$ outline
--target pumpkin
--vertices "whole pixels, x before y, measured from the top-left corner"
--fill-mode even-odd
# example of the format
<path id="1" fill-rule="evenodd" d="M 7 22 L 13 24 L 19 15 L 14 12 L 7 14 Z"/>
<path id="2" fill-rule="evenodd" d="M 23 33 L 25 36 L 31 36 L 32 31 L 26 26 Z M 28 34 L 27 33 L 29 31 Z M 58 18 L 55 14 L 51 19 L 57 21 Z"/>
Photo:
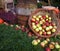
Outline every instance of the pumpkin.
<path id="1" fill-rule="evenodd" d="M 4 21 L 4 20 L 0 18 L 0 23 L 1 25 Z"/>

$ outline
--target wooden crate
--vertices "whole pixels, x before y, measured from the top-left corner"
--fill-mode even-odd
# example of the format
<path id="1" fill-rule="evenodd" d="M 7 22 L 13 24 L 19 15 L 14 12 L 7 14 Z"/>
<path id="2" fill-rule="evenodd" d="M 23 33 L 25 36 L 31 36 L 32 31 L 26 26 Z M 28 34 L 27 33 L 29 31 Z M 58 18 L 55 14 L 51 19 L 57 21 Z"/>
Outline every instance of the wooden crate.
<path id="1" fill-rule="evenodd" d="M 18 24 L 23 25 L 27 25 L 28 21 L 28 17 L 30 16 L 21 15 L 16 16 L 18 17 Z"/>

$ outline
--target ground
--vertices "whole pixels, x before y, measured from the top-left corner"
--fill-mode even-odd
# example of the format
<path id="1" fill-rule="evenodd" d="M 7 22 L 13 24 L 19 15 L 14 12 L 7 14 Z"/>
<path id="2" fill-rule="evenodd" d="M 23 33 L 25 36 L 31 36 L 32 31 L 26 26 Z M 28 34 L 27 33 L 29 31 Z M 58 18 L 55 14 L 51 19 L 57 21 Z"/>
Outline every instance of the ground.
<path id="1" fill-rule="evenodd" d="M 20 30 L 15 30 L 15 27 L 12 28 L 11 26 L 7 26 L 3 24 L 1 25 L 0 26 L 0 51 L 44 51 L 44 48 L 41 47 L 39 43 L 37 46 L 33 46 L 32 43 L 31 43 L 34 38 L 35 37 L 29 37 L 28 38 L 27 33 L 23 32 Z M 60 42 L 60 40 L 59 40 L 60 38 L 59 38 L 55 39 L 54 37 L 55 41 L 59 41 Z M 55 51 L 57 50 L 52 50 Z M 53 39 L 52 40 L 53 42 Z"/>

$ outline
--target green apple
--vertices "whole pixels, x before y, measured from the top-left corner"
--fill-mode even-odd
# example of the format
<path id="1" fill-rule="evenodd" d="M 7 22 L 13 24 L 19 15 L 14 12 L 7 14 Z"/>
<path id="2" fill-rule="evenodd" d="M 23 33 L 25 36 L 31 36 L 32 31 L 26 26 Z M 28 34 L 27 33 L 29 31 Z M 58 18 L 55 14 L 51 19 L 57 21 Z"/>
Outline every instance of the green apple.
<path id="1" fill-rule="evenodd" d="M 33 40 L 32 43 L 34 45 L 38 45 L 38 44 L 37 40 Z"/>

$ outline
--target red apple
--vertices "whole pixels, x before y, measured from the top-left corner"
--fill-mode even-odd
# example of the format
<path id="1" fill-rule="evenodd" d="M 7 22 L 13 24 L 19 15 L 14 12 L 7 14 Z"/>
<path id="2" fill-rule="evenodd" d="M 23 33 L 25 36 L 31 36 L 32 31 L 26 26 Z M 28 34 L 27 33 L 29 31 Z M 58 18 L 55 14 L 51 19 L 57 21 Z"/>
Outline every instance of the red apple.
<path id="1" fill-rule="evenodd" d="M 43 19 L 46 19 L 46 16 L 42 16 Z"/>
<path id="2" fill-rule="evenodd" d="M 30 20 L 33 22 L 35 22 L 35 19 L 33 18 Z"/>
<path id="3" fill-rule="evenodd" d="M 47 25 L 45 26 L 49 26 L 49 22 L 44 23 Z"/>
<path id="4" fill-rule="evenodd" d="M 37 24 L 40 22 L 36 21 L 34 22 Z"/>
<path id="5" fill-rule="evenodd" d="M 43 25 L 42 28 L 45 29 L 46 27 L 46 25 Z"/>
<path id="6" fill-rule="evenodd" d="M 49 51 L 50 51 L 52 50 L 48 47 L 44 50 Z"/>
<path id="7" fill-rule="evenodd" d="M 48 33 L 44 32 L 43 31 L 43 35 L 46 35 Z"/>

